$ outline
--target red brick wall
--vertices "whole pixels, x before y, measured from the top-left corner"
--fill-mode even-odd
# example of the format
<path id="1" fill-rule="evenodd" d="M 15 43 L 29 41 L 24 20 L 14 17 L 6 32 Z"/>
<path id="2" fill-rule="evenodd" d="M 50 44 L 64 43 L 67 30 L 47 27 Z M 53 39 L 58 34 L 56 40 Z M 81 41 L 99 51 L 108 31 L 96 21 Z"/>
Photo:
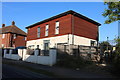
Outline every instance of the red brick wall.
<path id="1" fill-rule="evenodd" d="M 2 34 L 0 34 L 0 49 L 2 46 Z"/>
<path id="2" fill-rule="evenodd" d="M 1 43 L 0 43 L 0 47 L 3 47 L 1 45 L 4 44 L 5 49 L 6 47 L 10 47 L 10 42 L 11 36 L 14 34 L 7 33 L 6 35 L 5 33 L 5 38 L 2 38 L 2 34 L 0 34 L 1 36 L 0 35 L 1 38 L 0 39 Z M 19 35 L 16 37 L 17 38 L 12 40 L 16 43 L 14 43 L 15 45 L 15 47 L 22 46 L 26 46 L 26 41 L 24 40 L 24 36 L 19 36 Z"/>
<path id="3" fill-rule="evenodd" d="M 28 30 L 27 40 L 33 40 L 38 39 L 37 36 L 37 28 L 40 27 L 41 27 L 40 38 L 46 38 L 45 33 L 45 28 L 46 24 L 49 24 L 49 30 L 47 38 L 48 37 L 52 37 L 56 36 L 63 35 L 70 33 L 71 33 L 71 14 L 64 16 L 60 18 L 55 19 L 45 23 L 35 26 L 29 29 Z M 59 23 L 59 34 L 57 35 L 55 35 L 55 25 L 56 21 L 59 21 L 60 25 Z"/>
<path id="4" fill-rule="evenodd" d="M 74 22 L 74 25 L 73 23 L 74 27 L 74 34 L 80 36 L 92 39 L 97 40 L 98 36 L 98 29 L 97 25 L 94 24 L 83 19 L 79 18 L 75 16 L 74 15 L 74 20 L 73 18 Z"/>
<path id="5" fill-rule="evenodd" d="M 11 34 L 9 32 L 7 35 L 6 33 L 4 38 L 2 38 L 2 44 L 4 44 L 4 47 L 9 47 L 10 40 L 10 36 Z M 2 36 L 1 35 L 1 37 L 2 37 Z"/>
<path id="6" fill-rule="evenodd" d="M 19 36 L 19 34 L 16 38 L 15 40 L 14 38 L 15 42 L 15 47 L 24 46 L 26 46 L 26 42 L 24 36 Z"/>
<path id="7" fill-rule="evenodd" d="M 28 40 L 33 40 L 42 38 L 46 38 L 45 35 L 45 28 L 46 24 L 49 24 L 49 32 L 47 37 L 51 37 L 63 35 L 70 33 L 69 34 L 73 33 L 72 32 L 72 25 L 74 26 L 74 34 L 80 36 L 92 39 L 97 40 L 98 36 L 98 29 L 97 25 L 96 25 L 92 23 L 87 21 L 75 16 L 72 18 L 72 15 L 70 14 L 67 15 L 60 18 L 55 19 L 45 23 L 35 26 L 29 29 L 28 30 L 27 40 L 30 41 Z M 57 21 L 61 22 L 60 23 L 59 29 L 60 33 L 57 35 L 55 35 L 55 22 Z M 41 27 L 40 38 L 37 38 L 37 28 L 40 27 Z M 74 19 L 74 24 L 72 24 L 72 19 L 73 21 Z"/>

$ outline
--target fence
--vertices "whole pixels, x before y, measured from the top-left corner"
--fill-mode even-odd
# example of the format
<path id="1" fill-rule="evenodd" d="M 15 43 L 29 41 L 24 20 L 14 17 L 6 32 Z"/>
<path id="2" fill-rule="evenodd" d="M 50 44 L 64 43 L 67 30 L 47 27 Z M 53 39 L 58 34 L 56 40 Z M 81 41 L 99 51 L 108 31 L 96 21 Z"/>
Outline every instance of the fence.
<path id="1" fill-rule="evenodd" d="M 89 46 L 75 45 L 68 45 L 62 44 L 58 44 L 57 47 L 57 53 L 60 54 L 67 54 L 72 55 L 78 57 L 76 56 L 80 56 L 84 58 L 85 59 L 90 59 L 95 60 L 97 56 L 98 57 L 99 56 L 98 53 L 98 47 L 93 46 Z"/>
<path id="2" fill-rule="evenodd" d="M 58 53 L 61 53 L 59 54 L 63 53 L 67 53 L 73 55 L 73 54 L 82 53 L 80 54 L 85 53 L 96 53 L 97 51 L 97 47 L 92 46 L 88 46 L 76 45 L 69 45 L 59 44 L 61 45 L 57 45 Z"/>
<path id="3" fill-rule="evenodd" d="M 36 64 L 50 65 L 51 66 L 56 63 L 56 49 L 50 49 L 49 51 L 49 55 L 45 56 L 47 55 L 40 55 L 39 56 L 40 52 L 39 50 L 33 50 L 34 55 L 33 53 L 32 55 L 27 53 L 31 51 L 32 50 L 24 49 L 18 49 L 18 54 L 13 54 L 13 51 L 15 50 L 11 49 L 9 50 L 5 49 L 4 52 L 4 58 L 12 59 L 17 60 L 22 60 L 27 62 L 38 63 Z"/>

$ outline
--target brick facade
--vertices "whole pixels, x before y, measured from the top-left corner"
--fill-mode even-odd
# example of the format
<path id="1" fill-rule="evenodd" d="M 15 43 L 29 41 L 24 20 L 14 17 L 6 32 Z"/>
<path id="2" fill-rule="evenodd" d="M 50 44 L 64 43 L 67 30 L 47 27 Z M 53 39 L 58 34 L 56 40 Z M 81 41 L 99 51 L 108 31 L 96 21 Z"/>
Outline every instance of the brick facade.
<path id="1" fill-rule="evenodd" d="M 73 27 L 74 25 L 74 35 L 80 36 L 92 39 L 97 40 L 98 40 L 98 34 L 99 36 L 98 32 L 99 34 L 98 27 L 98 26 L 85 20 L 75 16 L 74 17 L 72 20 L 74 21 Z"/>
<path id="2" fill-rule="evenodd" d="M 3 34 L 0 34 L 0 41 L 1 41 L 0 45 L 1 43 L 0 47 L 2 47 L 3 44 L 4 46 L 4 48 L 13 47 L 26 46 L 26 43 L 25 36 L 17 35 L 15 39 L 14 39 L 11 37 L 15 34 L 8 33 L 4 35 L 6 36 L 3 38 L 2 37 Z M 12 42 L 12 43 L 11 44 L 11 42 Z"/>
<path id="3" fill-rule="evenodd" d="M 13 48 L 21 46 L 26 46 L 26 42 L 25 37 L 26 39 L 26 33 L 20 29 L 16 26 L 14 21 L 13 20 L 12 25 L 8 26 L 5 26 L 5 24 L 2 25 L 2 28 L 0 28 L 0 49 L 2 47 L 6 48 L 11 47 L 15 47 Z"/>
<path id="4" fill-rule="evenodd" d="M 50 37 L 58 36 L 67 34 L 71 34 L 71 15 L 70 14 L 65 16 L 64 16 L 50 21 L 39 25 L 33 27 L 28 29 L 27 40 L 31 40 L 45 38 Z M 59 26 L 59 34 L 57 35 L 55 33 L 55 22 L 58 21 L 59 21 L 60 25 Z M 45 28 L 46 24 L 49 24 L 49 28 L 48 35 L 47 37 L 45 35 Z M 40 27 L 41 29 L 40 34 L 40 38 L 37 38 L 37 28 Z"/>
<path id="5" fill-rule="evenodd" d="M 98 34 L 99 36 L 98 32 L 99 33 L 98 29 L 98 25 L 92 23 L 86 20 L 76 16 L 71 15 L 73 14 L 69 14 L 64 16 L 63 16 L 59 18 L 51 20 L 47 22 L 33 26 L 33 27 L 28 28 L 28 33 L 27 38 L 28 42 L 30 40 L 42 39 L 43 38 L 52 37 L 64 35 L 68 34 L 72 34 L 83 37 L 92 39 L 97 40 L 98 40 Z M 59 21 L 60 24 L 59 29 L 59 34 L 57 35 L 55 35 L 55 22 L 58 21 Z M 45 37 L 45 28 L 46 24 L 49 24 L 49 30 L 48 35 L 49 36 Z M 40 36 L 40 38 L 37 38 L 37 28 L 40 27 L 41 27 Z"/>

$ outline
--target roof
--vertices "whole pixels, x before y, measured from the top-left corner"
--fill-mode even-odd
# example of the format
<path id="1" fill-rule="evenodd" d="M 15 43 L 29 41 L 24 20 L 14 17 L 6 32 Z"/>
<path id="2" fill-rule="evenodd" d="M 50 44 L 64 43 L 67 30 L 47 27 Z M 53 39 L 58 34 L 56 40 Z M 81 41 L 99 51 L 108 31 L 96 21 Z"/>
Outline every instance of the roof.
<path id="1" fill-rule="evenodd" d="M 37 25 L 44 23 L 57 18 L 70 14 L 74 15 L 75 16 L 79 17 L 92 23 L 98 26 L 102 25 L 101 24 L 91 19 L 80 14 L 74 11 L 70 10 L 69 11 L 59 14 L 50 18 L 44 20 L 31 25 L 26 27 L 26 29 L 30 28 Z"/>
<path id="2" fill-rule="evenodd" d="M 0 34 L 8 33 L 12 33 L 24 36 L 28 35 L 27 34 L 16 26 L 15 25 L 11 25 L 9 26 L 8 26 L 0 28 Z"/>

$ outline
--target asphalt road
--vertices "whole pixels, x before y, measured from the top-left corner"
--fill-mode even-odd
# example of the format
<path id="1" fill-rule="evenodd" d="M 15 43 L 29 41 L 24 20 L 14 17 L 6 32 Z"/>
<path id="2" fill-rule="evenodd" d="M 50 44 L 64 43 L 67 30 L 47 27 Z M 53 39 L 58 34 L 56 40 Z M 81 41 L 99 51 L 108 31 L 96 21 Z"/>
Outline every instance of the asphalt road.
<path id="1" fill-rule="evenodd" d="M 48 77 L 42 74 L 40 74 L 33 72 L 32 71 L 21 68 L 9 65 L 5 64 L 3 64 L 2 67 L 2 79 L 11 78 L 48 78 Z"/>

